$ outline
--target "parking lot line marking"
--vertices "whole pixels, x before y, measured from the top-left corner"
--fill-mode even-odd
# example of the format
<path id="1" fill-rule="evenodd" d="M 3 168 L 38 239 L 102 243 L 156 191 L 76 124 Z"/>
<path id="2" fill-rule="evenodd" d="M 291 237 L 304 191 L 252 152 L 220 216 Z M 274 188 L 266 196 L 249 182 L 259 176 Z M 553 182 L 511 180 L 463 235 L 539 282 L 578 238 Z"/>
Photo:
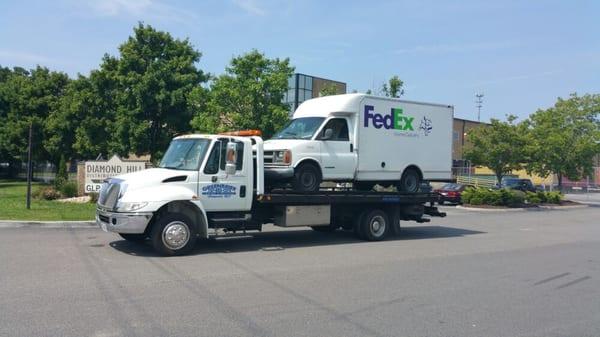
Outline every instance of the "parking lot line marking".
<path id="1" fill-rule="evenodd" d="M 546 283 L 562 277 L 566 276 L 570 274 L 571 273 L 568 272 L 554 276 L 551 277 L 537 282 L 533 285 L 538 285 Z"/>
<path id="2" fill-rule="evenodd" d="M 561 289 L 575 284 L 586 280 L 592 278 L 589 276 L 585 276 L 570 282 L 557 287 L 557 289 Z"/>

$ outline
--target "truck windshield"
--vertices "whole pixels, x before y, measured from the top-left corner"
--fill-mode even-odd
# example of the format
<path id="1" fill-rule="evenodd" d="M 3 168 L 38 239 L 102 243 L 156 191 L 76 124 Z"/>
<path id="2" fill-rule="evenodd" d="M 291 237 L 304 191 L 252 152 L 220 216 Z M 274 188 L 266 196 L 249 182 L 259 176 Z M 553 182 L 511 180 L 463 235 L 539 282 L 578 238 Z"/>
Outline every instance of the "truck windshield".
<path id="1" fill-rule="evenodd" d="M 322 123 L 325 118 L 321 117 L 306 117 L 294 119 L 282 130 L 273 136 L 273 139 L 310 139 Z"/>
<path id="2" fill-rule="evenodd" d="M 178 139 L 172 141 L 163 158 L 159 165 L 160 168 L 164 168 L 180 170 L 198 170 L 201 163 L 207 151 L 207 149 L 210 143 L 210 139 Z"/>

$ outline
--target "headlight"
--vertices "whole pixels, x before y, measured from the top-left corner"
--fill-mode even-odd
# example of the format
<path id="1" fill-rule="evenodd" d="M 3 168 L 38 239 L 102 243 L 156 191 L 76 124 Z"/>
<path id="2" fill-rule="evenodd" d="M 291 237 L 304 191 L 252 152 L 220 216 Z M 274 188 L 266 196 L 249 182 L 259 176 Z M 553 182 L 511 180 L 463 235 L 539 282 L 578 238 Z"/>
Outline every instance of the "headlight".
<path id="1" fill-rule="evenodd" d="M 145 202 L 120 202 L 117 208 L 117 211 L 124 212 L 130 212 L 138 210 L 145 207 L 149 203 Z"/>
<path id="2" fill-rule="evenodd" d="M 290 165 L 292 161 L 292 157 L 291 152 L 290 150 L 282 150 L 278 151 L 274 151 L 273 154 L 273 163 L 275 164 Z"/>

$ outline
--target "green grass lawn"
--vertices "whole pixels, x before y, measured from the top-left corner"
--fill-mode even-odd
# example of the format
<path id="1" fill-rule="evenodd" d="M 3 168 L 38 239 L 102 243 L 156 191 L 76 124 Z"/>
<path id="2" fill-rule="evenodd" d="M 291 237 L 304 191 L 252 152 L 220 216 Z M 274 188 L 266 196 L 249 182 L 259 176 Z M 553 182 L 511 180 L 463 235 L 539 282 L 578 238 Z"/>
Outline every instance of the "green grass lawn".
<path id="1" fill-rule="evenodd" d="M 53 201 L 40 200 L 31 198 L 31 209 L 26 209 L 26 194 L 27 186 L 26 182 L 20 181 L 14 181 L 0 180 L 0 220 L 28 220 L 49 221 L 72 220 L 93 220 L 95 213 L 95 204 L 91 203 L 75 204 L 77 203 L 64 203 Z M 34 184 L 32 187 L 32 192 L 42 186 L 41 184 Z"/>

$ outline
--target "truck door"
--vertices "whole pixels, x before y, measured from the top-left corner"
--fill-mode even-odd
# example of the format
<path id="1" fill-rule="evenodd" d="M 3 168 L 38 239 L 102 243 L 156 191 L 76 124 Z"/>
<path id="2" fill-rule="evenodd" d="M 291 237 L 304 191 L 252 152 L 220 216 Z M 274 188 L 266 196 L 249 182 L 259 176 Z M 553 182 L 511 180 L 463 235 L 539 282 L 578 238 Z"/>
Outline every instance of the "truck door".
<path id="1" fill-rule="evenodd" d="M 354 151 L 354 145 L 351 141 L 349 135 L 348 120 L 345 118 L 331 118 L 321 130 L 317 139 L 322 141 L 321 150 L 321 158 L 323 166 L 323 179 L 353 179 L 356 168 L 356 155 Z"/>
<path id="2" fill-rule="evenodd" d="M 251 153 L 252 149 L 250 145 L 238 140 L 226 138 L 220 138 L 214 142 L 207 159 L 200 172 L 198 186 L 198 194 L 206 210 L 210 212 L 217 211 L 245 211 L 251 209 L 252 197 L 252 187 L 250 174 L 252 162 L 244 159 L 251 158 Z M 234 142 L 237 148 L 236 169 L 235 173 L 228 175 L 225 171 L 227 143 Z"/>

